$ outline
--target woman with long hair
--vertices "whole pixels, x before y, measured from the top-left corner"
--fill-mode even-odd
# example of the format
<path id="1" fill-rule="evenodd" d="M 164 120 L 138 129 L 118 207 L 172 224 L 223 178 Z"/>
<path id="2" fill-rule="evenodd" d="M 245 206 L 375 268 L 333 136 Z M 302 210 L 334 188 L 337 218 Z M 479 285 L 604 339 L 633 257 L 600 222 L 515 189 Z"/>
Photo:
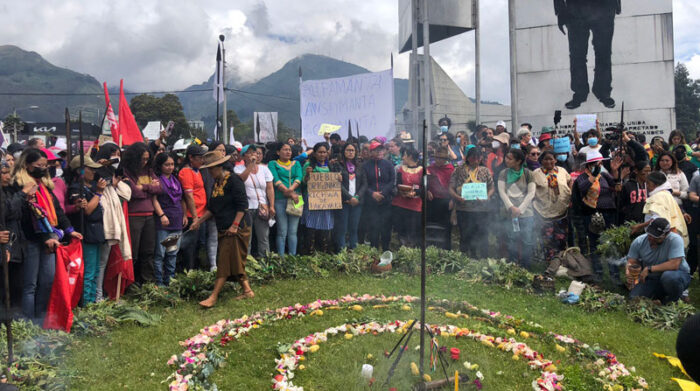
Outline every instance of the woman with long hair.
<path id="1" fill-rule="evenodd" d="M 337 250 L 341 250 L 345 248 L 354 249 L 358 243 L 358 230 L 362 213 L 362 208 L 363 196 L 367 189 L 367 181 L 366 176 L 360 168 L 357 157 L 358 153 L 358 149 L 357 145 L 348 143 L 343 146 L 337 162 L 331 166 L 331 172 L 339 172 L 341 175 L 341 185 L 343 208 L 339 210 L 335 211 L 335 245 Z M 349 240 L 346 243 L 346 234 Z"/>
<path id="2" fill-rule="evenodd" d="M 659 154 L 657 160 L 655 170 L 663 172 L 672 190 L 672 194 L 677 203 L 682 207 L 684 199 L 685 201 L 688 197 L 689 184 L 687 178 L 683 172 L 679 169 L 677 161 L 674 155 L 670 152 L 664 151 Z"/>
<path id="3" fill-rule="evenodd" d="M 329 160 L 330 147 L 325 142 L 321 142 L 314 145 L 312 154 L 304 165 L 302 172 L 304 172 L 304 212 L 301 219 L 301 223 L 306 227 L 304 245 L 304 253 L 309 254 L 316 252 L 329 252 L 330 248 L 330 235 L 334 225 L 333 215 L 331 210 L 310 210 L 308 203 L 308 193 L 306 189 L 310 180 L 310 173 L 330 173 Z"/>
<path id="4" fill-rule="evenodd" d="M 402 246 L 415 247 L 418 243 L 418 233 L 420 225 L 420 218 L 422 207 L 422 192 L 425 190 L 421 184 L 422 178 L 423 168 L 418 165 L 419 157 L 419 152 L 412 148 L 404 150 L 402 158 L 402 165 L 396 170 L 396 188 L 397 194 L 392 201 L 392 221 L 394 228 L 397 232 Z"/>
<path id="5" fill-rule="evenodd" d="M 128 204 L 128 214 L 133 261 L 136 281 L 140 283 L 155 281 L 153 260 L 156 243 L 156 232 L 154 214 L 153 196 L 160 194 L 162 190 L 160 182 L 151 169 L 152 165 L 152 156 L 145 143 L 134 143 L 128 147 L 124 153 L 121 165 L 123 169 L 124 177 L 131 189 L 131 198 Z"/>
<path id="6" fill-rule="evenodd" d="M 248 211 L 248 202 L 244 183 L 237 175 L 225 170 L 222 166 L 229 160 L 229 156 L 223 156 L 219 153 L 214 151 L 205 153 L 203 167 L 208 168 L 215 181 L 211 196 L 207 205 L 207 212 L 191 225 L 197 230 L 201 224 L 214 216 L 218 232 L 217 267 L 214 289 L 209 297 L 199 303 L 202 307 L 209 308 L 213 307 L 217 302 L 219 293 L 229 278 L 241 284 L 242 292 L 236 299 L 254 298 L 254 293 L 249 284 L 245 268 L 249 239 L 251 232 L 251 220 Z"/>
<path id="7" fill-rule="evenodd" d="M 104 216 L 100 201 L 108 184 L 106 180 L 100 177 L 97 173 L 103 166 L 95 162 L 88 156 L 84 156 L 83 166 L 81 167 L 80 156 L 75 156 L 71 161 L 69 167 L 74 172 L 73 181 L 68 190 L 66 203 L 74 206 L 74 212 L 67 214 L 72 223 L 84 236 L 83 249 L 84 276 L 83 281 L 83 304 L 94 303 L 97 298 L 97 280 L 99 272 L 100 251 L 105 241 L 105 234 L 103 222 Z"/>
<path id="8" fill-rule="evenodd" d="M 542 236 L 546 262 L 549 263 L 557 253 L 566 249 L 568 233 L 568 211 L 571 199 L 571 189 L 572 181 L 570 175 L 564 168 L 556 166 L 555 154 L 549 150 L 545 150 L 539 157 L 540 168 L 536 169 L 533 173 L 536 189 L 535 198 L 533 204 L 535 210 L 542 221 Z"/>
<path id="9" fill-rule="evenodd" d="M 273 177 L 267 165 L 261 163 L 262 157 L 262 147 L 256 147 L 253 143 L 243 147 L 242 151 L 245 164 L 234 167 L 234 172 L 244 181 L 248 200 L 248 208 L 251 215 L 252 223 L 252 228 L 255 234 L 256 242 L 256 256 L 260 258 L 266 256 L 270 249 L 269 244 L 269 233 L 270 229 L 269 220 L 274 218 L 276 211 L 274 206 L 275 200 L 273 181 Z M 251 235 L 251 242 L 248 247 L 251 248 L 253 235 Z"/>
<path id="10" fill-rule="evenodd" d="M 167 251 L 161 242 L 171 235 L 180 235 L 183 228 L 188 222 L 185 212 L 186 208 L 183 188 L 178 178 L 174 175 L 175 163 L 175 157 L 167 153 L 162 153 L 156 156 L 154 164 L 154 172 L 161 184 L 163 192 L 152 197 L 156 218 L 156 242 L 154 262 L 154 274 L 156 285 L 169 285 L 170 280 L 175 274 L 177 252 L 179 251 L 180 240 L 178 240 L 173 250 Z"/>
<path id="11" fill-rule="evenodd" d="M 276 159 L 269 160 L 268 167 L 273 177 L 273 182 L 275 189 L 274 200 L 277 222 L 276 248 L 279 255 L 284 257 L 285 251 L 285 242 L 290 255 L 296 255 L 297 251 L 297 233 L 300 216 L 291 213 L 287 213 L 287 208 L 288 204 L 297 205 L 301 195 L 299 191 L 302 179 L 302 169 L 299 163 L 291 160 L 292 156 L 292 149 L 290 145 L 286 143 L 279 143 L 276 149 Z"/>
<path id="12" fill-rule="evenodd" d="M 28 148 L 23 151 L 13 169 L 14 186 L 16 191 L 21 191 L 25 199 L 22 211 L 22 228 L 27 241 L 27 249 L 23 264 L 22 310 L 25 317 L 35 322 L 41 322 L 46 313 L 55 272 L 55 249 L 60 245 L 59 241 L 68 236 L 82 240 L 82 235 L 74 230 L 69 220 L 65 215 L 52 191 L 54 186 L 48 171 L 48 164 L 46 155 L 38 149 Z"/>
<path id="13" fill-rule="evenodd" d="M 534 216 L 532 205 L 536 190 L 536 185 L 531 171 L 525 167 L 525 156 L 520 149 L 511 149 L 505 156 L 504 161 L 506 168 L 500 172 L 498 179 L 498 191 L 502 202 L 509 218 L 508 222 L 509 226 L 505 229 L 508 241 L 507 246 L 510 261 L 515 262 L 526 268 L 529 268 L 533 249 L 533 236 Z"/>

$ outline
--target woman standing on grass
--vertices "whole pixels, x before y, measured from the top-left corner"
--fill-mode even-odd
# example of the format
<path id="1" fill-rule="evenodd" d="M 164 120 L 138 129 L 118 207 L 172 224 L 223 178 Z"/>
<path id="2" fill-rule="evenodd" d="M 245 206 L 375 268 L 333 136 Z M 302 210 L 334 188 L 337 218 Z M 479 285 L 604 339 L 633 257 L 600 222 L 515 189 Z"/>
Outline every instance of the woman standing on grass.
<path id="1" fill-rule="evenodd" d="M 338 162 L 332 166 L 331 171 L 341 173 L 341 184 L 343 209 L 335 211 L 335 244 L 338 251 L 346 248 L 346 233 L 349 238 L 348 248 L 353 249 L 358 245 L 358 229 L 362 212 L 362 197 L 365 193 L 367 189 L 367 181 L 365 173 L 360 168 L 357 159 L 357 146 L 354 144 L 345 144 L 342 149 Z"/>
<path id="2" fill-rule="evenodd" d="M 166 248 L 160 243 L 169 236 L 181 234 L 183 228 L 188 222 L 185 212 L 186 208 L 183 189 L 181 183 L 174 174 L 175 164 L 174 158 L 169 153 L 161 153 L 155 157 L 154 171 L 162 185 L 163 190 L 161 194 L 152 196 L 156 217 L 156 243 L 154 263 L 156 285 L 168 285 L 175 273 L 177 253 L 180 245 L 179 238 L 174 250 L 166 252 Z"/>
<path id="3" fill-rule="evenodd" d="M 269 162 L 268 167 L 273 177 L 273 183 L 275 188 L 274 203 L 276 213 L 277 227 L 276 245 L 277 253 L 281 256 L 285 256 L 285 240 L 290 255 L 297 255 L 297 233 L 300 215 L 295 215 L 287 212 L 287 207 L 289 203 L 297 204 L 299 200 L 300 194 L 298 190 L 302 180 L 302 170 L 299 163 L 291 160 L 292 154 L 292 149 L 290 145 L 286 143 L 280 143 L 277 149 L 277 159 Z"/>
<path id="4" fill-rule="evenodd" d="M 506 224 L 510 224 L 506 228 L 508 242 L 507 247 L 510 262 L 516 262 L 525 268 L 529 268 L 533 249 L 533 237 L 534 215 L 532 208 L 532 202 L 535 196 L 536 185 L 531 171 L 525 167 L 525 156 L 520 149 L 511 149 L 505 156 L 504 160 L 506 168 L 500 172 L 498 179 L 498 190 L 509 219 Z"/>
<path id="5" fill-rule="evenodd" d="M 205 154 L 203 168 L 208 168 L 215 181 L 210 200 L 207 205 L 207 210 L 201 218 L 192 224 L 193 229 L 197 229 L 201 223 L 214 216 L 218 232 L 217 266 L 215 286 L 211 295 L 205 300 L 199 303 L 202 307 L 209 308 L 213 307 L 217 302 L 219 293 L 228 279 L 232 279 L 240 283 L 242 288 L 242 294 L 238 296 L 237 300 L 255 297 L 254 293 L 249 284 L 245 268 L 249 239 L 251 232 L 251 220 L 248 211 L 248 201 L 244 183 L 237 175 L 225 170 L 222 166 L 231 158 L 213 151 Z"/>
<path id="6" fill-rule="evenodd" d="M 393 225 L 398 234 L 402 246 L 413 247 L 417 245 L 422 207 L 422 196 L 423 186 L 421 185 L 422 175 L 422 167 L 418 165 L 419 158 L 419 154 L 414 148 L 404 150 L 402 164 L 396 171 L 396 186 L 397 194 L 392 201 L 392 211 Z"/>
<path id="7" fill-rule="evenodd" d="M 330 235 L 334 225 L 332 210 L 310 210 L 308 203 L 308 193 L 305 189 L 304 194 L 305 203 L 303 215 L 301 221 L 307 229 L 305 235 L 304 253 L 310 255 L 316 252 L 329 252 L 330 248 Z M 329 151 L 328 144 L 321 142 L 314 145 L 313 152 L 303 167 L 304 177 L 303 184 L 308 185 L 311 173 L 330 173 L 329 160 Z"/>
<path id="8" fill-rule="evenodd" d="M 564 168 L 556 166 L 555 154 L 550 149 L 541 153 L 539 160 L 541 167 L 534 171 L 533 175 L 536 186 L 536 191 L 533 206 L 542 221 L 542 237 L 545 256 L 545 260 L 548 264 L 557 253 L 566 249 L 568 233 L 568 210 L 571 199 L 571 189 L 572 181 L 570 176 Z"/>

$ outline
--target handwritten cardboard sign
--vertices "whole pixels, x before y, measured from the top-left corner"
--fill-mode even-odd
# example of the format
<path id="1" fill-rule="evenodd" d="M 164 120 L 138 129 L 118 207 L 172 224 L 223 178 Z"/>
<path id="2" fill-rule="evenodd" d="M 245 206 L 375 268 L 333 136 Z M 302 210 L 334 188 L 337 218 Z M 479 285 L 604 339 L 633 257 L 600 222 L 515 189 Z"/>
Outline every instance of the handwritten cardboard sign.
<path id="1" fill-rule="evenodd" d="M 595 114 L 580 114 L 576 116 L 576 131 L 579 135 L 585 133 L 591 129 L 596 129 L 596 125 L 597 115 Z"/>
<path id="2" fill-rule="evenodd" d="M 307 184 L 308 196 L 309 210 L 323 210 L 342 209 L 342 201 L 341 190 L 340 173 L 315 173 L 313 172 L 309 174 L 309 180 Z"/>
<path id="3" fill-rule="evenodd" d="M 333 133 L 339 130 L 342 126 L 340 125 L 336 125 L 324 123 L 320 127 L 318 133 L 318 135 L 322 136 L 327 133 Z"/>
<path id="4" fill-rule="evenodd" d="M 465 183 L 462 187 L 461 197 L 468 201 L 481 200 L 488 200 L 487 183 Z"/>

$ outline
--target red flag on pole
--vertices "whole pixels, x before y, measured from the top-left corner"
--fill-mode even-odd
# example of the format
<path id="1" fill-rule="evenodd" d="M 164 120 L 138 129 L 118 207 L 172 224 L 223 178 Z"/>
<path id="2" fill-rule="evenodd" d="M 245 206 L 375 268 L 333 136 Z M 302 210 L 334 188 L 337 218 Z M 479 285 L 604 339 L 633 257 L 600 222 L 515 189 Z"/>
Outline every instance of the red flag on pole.
<path id="1" fill-rule="evenodd" d="M 120 249 L 119 244 L 115 244 L 111 248 L 104 280 L 104 292 L 113 300 L 123 295 L 128 286 L 135 281 L 132 259 L 125 260 Z M 122 203 L 124 214 L 126 220 L 127 236 L 131 238 L 130 231 L 130 227 L 128 221 L 128 209 L 127 202 Z"/>
<path id="2" fill-rule="evenodd" d="M 57 329 L 69 332 L 71 328 L 73 319 L 72 309 L 76 307 L 82 294 L 84 270 L 81 241 L 73 239 L 68 246 L 58 246 L 56 250 L 56 266 L 55 275 L 46 316 L 43 325 L 44 329 Z"/>
<path id="3" fill-rule="evenodd" d="M 105 121 L 107 123 L 102 126 L 107 125 L 111 132 L 112 139 L 116 142 L 118 142 L 118 136 L 119 132 L 118 123 L 114 112 L 112 107 L 111 102 L 108 91 L 106 82 L 103 83 L 106 104 L 106 108 Z"/>
<path id="4" fill-rule="evenodd" d="M 123 85 L 123 78 L 120 82 L 119 120 L 118 135 L 121 135 L 123 145 L 130 145 L 139 142 L 143 142 L 143 137 L 134 118 L 124 94 Z M 114 141 L 118 143 L 119 141 L 118 136 Z"/>

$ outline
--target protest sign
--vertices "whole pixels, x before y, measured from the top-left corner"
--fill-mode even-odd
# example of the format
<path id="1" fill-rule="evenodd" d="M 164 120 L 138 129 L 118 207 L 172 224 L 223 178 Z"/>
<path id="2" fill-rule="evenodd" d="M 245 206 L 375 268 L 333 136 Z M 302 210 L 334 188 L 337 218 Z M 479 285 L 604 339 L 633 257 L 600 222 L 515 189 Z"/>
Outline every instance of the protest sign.
<path id="1" fill-rule="evenodd" d="M 333 133 L 339 130 L 342 126 L 341 125 L 337 125 L 327 124 L 325 123 L 320 126 L 318 134 L 322 136 L 327 133 Z"/>
<path id="2" fill-rule="evenodd" d="M 300 86 L 300 113 L 302 125 L 302 137 L 306 139 L 309 145 L 324 141 L 323 136 L 319 131 L 322 124 L 338 124 L 342 127 L 336 132 L 342 135 L 347 134 L 348 122 L 352 124 L 353 132 L 359 129 L 361 134 L 369 138 L 380 136 L 390 139 L 396 134 L 393 73 L 391 69 L 385 71 L 359 74 L 346 77 L 320 80 L 304 80 Z"/>
<path id="3" fill-rule="evenodd" d="M 596 129 L 596 122 L 597 118 L 596 114 L 581 114 L 576 116 L 576 131 L 578 134 L 582 134 L 592 129 Z"/>
<path id="4" fill-rule="evenodd" d="M 309 210 L 319 210 L 342 209 L 341 185 L 340 178 L 340 173 L 317 173 L 311 172 L 309 176 L 307 187 L 308 193 Z"/>
<path id="5" fill-rule="evenodd" d="M 482 200 L 488 200 L 487 183 L 466 183 L 462 185 L 461 197 L 467 201 Z"/>
<path id="6" fill-rule="evenodd" d="M 570 139 L 567 137 L 563 137 L 561 138 L 557 138 L 553 139 L 553 149 L 555 154 L 560 154 L 567 153 L 571 152 L 571 146 Z"/>

